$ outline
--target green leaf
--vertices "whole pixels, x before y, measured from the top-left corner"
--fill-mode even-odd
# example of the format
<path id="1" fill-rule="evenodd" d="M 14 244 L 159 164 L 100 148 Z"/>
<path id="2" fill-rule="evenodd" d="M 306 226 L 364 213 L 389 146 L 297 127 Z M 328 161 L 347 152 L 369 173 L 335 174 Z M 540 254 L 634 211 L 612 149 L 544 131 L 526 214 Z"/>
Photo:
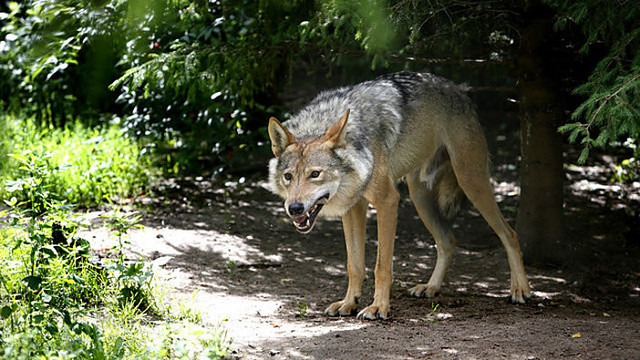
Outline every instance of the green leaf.
<path id="1" fill-rule="evenodd" d="M 29 289 L 33 291 L 37 291 L 40 290 L 40 285 L 42 284 L 43 280 L 41 277 L 37 276 L 29 276 L 22 279 L 22 282 L 26 284 Z"/>
<path id="2" fill-rule="evenodd" d="M 12 197 L 10 200 L 6 200 L 6 198 L 4 201 L 8 206 L 13 207 L 17 204 L 18 201 L 16 197 Z"/>
<path id="3" fill-rule="evenodd" d="M 18 154 L 10 154 L 6 155 L 17 160 L 21 163 L 24 164 L 28 164 L 29 161 L 28 160 L 25 156 Z"/>
<path id="4" fill-rule="evenodd" d="M 11 307 L 7 305 L 5 306 L 3 306 L 0 310 L 0 316 L 2 319 L 6 319 L 10 317 L 13 312 L 15 311 L 16 307 Z"/>
<path id="5" fill-rule="evenodd" d="M 13 181 L 8 179 L 5 183 L 5 190 L 9 192 L 22 191 L 24 187 L 24 182 L 23 178 L 18 180 Z M 8 203 L 5 199 L 5 203 L 9 204 L 9 206 L 13 206 L 14 205 Z"/>
<path id="6" fill-rule="evenodd" d="M 580 164 L 584 164 L 586 161 L 588 157 L 589 153 L 589 147 L 584 147 L 578 160 L 579 165 Z"/>
<path id="7" fill-rule="evenodd" d="M 572 132 L 569 137 L 569 141 L 570 143 L 574 143 L 579 135 L 581 133 L 580 128 L 575 128 Z"/>
<path id="8" fill-rule="evenodd" d="M 573 130 L 581 124 L 577 122 L 576 123 L 572 123 L 564 125 L 559 127 L 558 130 L 561 133 L 565 133 Z"/>

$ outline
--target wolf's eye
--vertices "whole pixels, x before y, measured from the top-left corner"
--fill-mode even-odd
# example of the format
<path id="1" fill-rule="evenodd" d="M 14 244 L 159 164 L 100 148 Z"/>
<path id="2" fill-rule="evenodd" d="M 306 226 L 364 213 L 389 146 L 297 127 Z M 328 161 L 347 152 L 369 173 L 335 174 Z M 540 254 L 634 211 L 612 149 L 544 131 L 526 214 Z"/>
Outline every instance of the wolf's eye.
<path id="1" fill-rule="evenodd" d="M 286 181 L 291 181 L 293 176 L 292 175 L 291 173 L 285 173 L 283 176 Z"/>
<path id="2" fill-rule="evenodd" d="M 321 171 L 315 170 L 311 172 L 310 175 L 311 178 L 318 178 L 320 176 L 320 172 Z"/>

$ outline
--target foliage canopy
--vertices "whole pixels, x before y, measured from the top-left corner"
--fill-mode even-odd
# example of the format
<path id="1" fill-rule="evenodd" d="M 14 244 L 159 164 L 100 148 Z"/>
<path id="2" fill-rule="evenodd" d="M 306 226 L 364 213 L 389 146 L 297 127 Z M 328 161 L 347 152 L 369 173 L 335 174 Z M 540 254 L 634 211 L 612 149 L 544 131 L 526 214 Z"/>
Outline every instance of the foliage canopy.
<path id="1" fill-rule="evenodd" d="M 400 0 L 328 0 L 262 1 L 238 0 L 219 1 L 155 0 L 30 0 L 23 2 L 7 1 L 0 6 L 0 19 L 4 23 L 0 45 L 0 103 L 5 109 L 36 117 L 42 121 L 59 126 L 80 116 L 90 123 L 119 122 L 137 136 L 151 138 L 162 155 L 198 173 L 216 164 L 217 171 L 246 163 L 247 156 L 264 141 L 264 120 L 270 115 L 285 115 L 279 96 L 287 78 L 292 80 L 300 71 L 333 73 L 334 66 L 390 71 L 405 68 L 421 69 L 436 62 L 476 58 L 508 64 L 518 46 L 522 1 Z M 640 82 L 637 17 L 640 13 L 638 2 L 623 0 L 610 1 L 584 0 L 576 1 L 544 0 L 568 49 L 578 45 L 583 58 L 597 59 L 597 64 L 573 93 L 586 99 L 574 112 L 574 122 L 563 127 L 573 141 L 579 138 L 586 147 L 582 160 L 591 146 L 603 146 L 620 137 L 638 138 L 638 86 Z"/>

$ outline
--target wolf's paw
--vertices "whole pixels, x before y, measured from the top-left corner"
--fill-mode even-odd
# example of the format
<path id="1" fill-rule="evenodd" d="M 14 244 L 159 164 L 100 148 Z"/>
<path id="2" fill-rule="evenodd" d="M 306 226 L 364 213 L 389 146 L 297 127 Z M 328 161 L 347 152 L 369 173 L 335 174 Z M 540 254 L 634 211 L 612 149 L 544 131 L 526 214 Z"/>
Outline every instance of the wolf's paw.
<path id="1" fill-rule="evenodd" d="M 358 319 L 375 320 L 380 319 L 384 320 L 388 319 L 390 313 L 388 304 L 384 305 L 378 305 L 372 304 L 364 309 L 358 313 L 357 317 Z"/>
<path id="2" fill-rule="evenodd" d="M 425 284 L 418 284 L 409 290 L 409 294 L 416 297 L 428 297 L 430 298 L 435 297 L 439 290 L 439 288 Z"/>
<path id="3" fill-rule="evenodd" d="M 330 305 L 325 309 L 324 313 L 329 316 L 347 316 L 354 315 L 357 310 L 356 309 L 357 305 L 357 301 L 347 301 L 343 300 L 341 301 L 335 302 Z"/>
<path id="4" fill-rule="evenodd" d="M 528 286 L 524 289 L 519 288 L 515 289 L 512 289 L 511 294 L 509 298 L 509 302 L 513 304 L 524 304 L 528 300 L 531 298 L 531 293 L 528 287 Z"/>
<path id="5" fill-rule="evenodd" d="M 523 304 L 531 297 L 531 293 L 529 284 L 524 274 L 519 275 L 514 273 L 511 280 L 511 289 L 510 293 L 509 302 L 516 304 Z"/>

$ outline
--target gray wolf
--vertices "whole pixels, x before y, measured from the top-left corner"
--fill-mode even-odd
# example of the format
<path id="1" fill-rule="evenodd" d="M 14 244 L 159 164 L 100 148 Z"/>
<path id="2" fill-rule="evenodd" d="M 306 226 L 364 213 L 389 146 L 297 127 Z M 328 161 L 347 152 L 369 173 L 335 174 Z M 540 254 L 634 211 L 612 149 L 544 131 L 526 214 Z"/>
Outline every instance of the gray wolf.
<path id="1" fill-rule="evenodd" d="M 488 153 L 485 139 L 471 100 L 467 97 L 465 87 L 431 74 L 400 72 L 355 85 L 321 93 L 287 122 L 286 128 L 275 118 L 270 119 L 268 129 L 274 158 L 269 162 L 269 182 L 272 191 L 283 198 L 286 212 L 299 232 L 309 233 L 320 216 L 338 216 L 342 218 L 347 250 L 348 288 L 344 299 L 331 304 L 324 312 L 332 317 L 355 314 L 365 274 L 365 228 L 367 207 L 370 203 L 377 210 L 377 230 L 378 242 L 373 303 L 360 311 L 356 317 L 366 319 L 386 319 L 390 313 L 389 299 L 392 280 L 392 263 L 399 197 L 396 183 L 405 178 L 410 196 L 423 223 L 434 237 L 437 249 L 436 264 L 428 283 L 415 285 L 409 292 L 415 296 L 433 297 L 439 290 L 454 251 L 456 240 L 452 231 L 451 221 L 465 196 L 471 201 L 500 239 L 507 253 L 511 277 L 510 301 L 521 304 L 531 295 L 516 234 L 505 220 L 496 204 L 488 173 Z"/>

